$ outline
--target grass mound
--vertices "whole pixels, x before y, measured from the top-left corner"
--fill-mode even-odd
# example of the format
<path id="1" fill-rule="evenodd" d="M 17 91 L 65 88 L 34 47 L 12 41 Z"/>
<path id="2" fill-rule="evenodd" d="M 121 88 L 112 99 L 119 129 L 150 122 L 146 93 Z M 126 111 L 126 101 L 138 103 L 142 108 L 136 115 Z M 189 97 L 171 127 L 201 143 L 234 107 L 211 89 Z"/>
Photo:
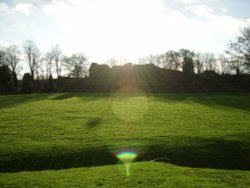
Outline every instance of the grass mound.
<path id="1" fill-rule="evenodd" d="M 117 159 L 114 154 L 119 151 L 130 149 L 135 150 L 139 155 L 136 161 L 148 161 L 161 158 L 164 164 L 148 162 L 137 163 L 134 169 L 142 170 L 139 182 L 147 182 L 147 178 L 156 183 L 159 175 L 156 170 L 148 174 L 142 172 L 157 167 L 162 168 L 162 173 L 170 173 L 167 168 L 178 169 L 183 173 L 190 171 L 194 179 L 189 179 L 180 174 L 175 176 L 176 179 L 182 181 L 181 186 L 195 180 L 198 186 L 200 172 L 204 173 L 208 171 L 211 175 L 207 181 L 215 181 L 223 177 L 232 178 L 226 175 L 227 170 L 234 177 L 241 179 L 246 176 L 240 174 L 249 174 L 250 164 L 250 96 L 238 94 L 173 94 L 118 93 L 114 94 L 92 93 L 63 93 L 61 94 L 41 94 L 0 96 L 0 142 L 0 159 L 1 179 L 5 185 L 11 184 L 10 178 L 18 177 L 16 183 L 21 186 L 23 182 L 22 178 L 27 176 L 29 182 L 38 182 L 47 186 L 51 180 L 49 176 L 60 176 L 63 185 L 67 185 L 66 179 L 73 185 L 75 184 L 65 177 L 64 173 L 76 178 L 88 171 L 95 172 L 98 177 L 103 169 L 114 171 L 116 167 Z M 74 169 L 70 170 L 69 168 L 98 166 L 109 165 L 104 167 Z M 57 171 L 31 172 L 22 172 L 36 170 L 59 170 Z M 121 181 L 120 177 L 111 184 L 105 184 L 115 186 Z M 179 168 L 170 164 L 196 168 Z M 211 171 L 206 168 L 222 169 L 226 170 Z M 168 179 L 156 186 L 164 186 Z M 38 178 L 44 175 L 46 177 L 44 181 Z M 215 177 L 210 172 L 218 173 Z M 7 174 L 6 172 L 20 172 Z M 83 181 L 80 177 L 79 183 Z M 174 187 L 174 183 L 169 185 Z"/>
<path id="2" fill-rule="evenodd" d="M 34 172 L 4 173 L 0 175 L 0 186 L 3 187 L 74 187 L 147 187 L 202 187 L 246 187 L 250 185 L 249 177 L 250 171 L 226 170 L 205 169 L 182 167 L 178 167 L 174 165 L 164 163 L 152 162 L 141 162 L 139 163 L 134 163 L 131 168 L 131 173 L 129 177 L 125 176 L 125 170 L 123 165 L 112 165 L 108 166 L 62 170 L 52 171 L 54 170 Z"/>

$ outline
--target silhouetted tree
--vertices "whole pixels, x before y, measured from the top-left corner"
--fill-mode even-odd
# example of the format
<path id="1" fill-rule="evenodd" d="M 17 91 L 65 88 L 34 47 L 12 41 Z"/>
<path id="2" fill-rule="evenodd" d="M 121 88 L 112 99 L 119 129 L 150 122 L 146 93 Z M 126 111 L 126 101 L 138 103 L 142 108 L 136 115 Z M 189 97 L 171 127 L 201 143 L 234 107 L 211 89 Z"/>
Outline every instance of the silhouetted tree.
<path id="1" fill-rule="evenodd" d="M 198 53 L 196 55 L 195 53 L 194 59 L 194 63 L 195 69 L 196 69 L 198 74 L 199 74 L 204 71 L 216 71 L 217 69 L 216 59 L 214 55 L 215 54 L 209 53 Z"/>
<path id="2" fill-rule="evenodd" d="M 153 64 L 157 65 L 158 63 L 158 61 L 157 56 L 150 54 L 151 55 L 139 58 L 138 62 L 140 65 L 147 64 Z"/>
<path id="3" fill-rule="evenodd" d="M 193 74 L 194 73 L 194 69 L 193 60 L 187 57 L 184 57 L 183 64 L 183 72 L 187 74 Z"/>
<path id="4" fill-rule="evenodd" d="M 195 53 L 194 60 L 194 69 L 196 70 L 197 74 L 201 74 L 202 73 L 204 68 L 203 64 L 201 60 L 201 53 L 197 53 L 196 55 Z"/>
<path id="5" fill-rule="evenodd" d="M 1 48 L 0 51 L 0 66 L 5 65 L 7 64 L 5 56 L 6 56 L 6 50 L 3 48 Z"/>
<path id="6" fill-rule="evenodd" d="M 205 70 L 210 71 L 216 71 L 217 66 L 216 63 L 216 57 L 215 59 L 214 54 L 210 53 L 203 53 L 202 56 L 202 61 L 205 67 Z"/>
<path id="7" fill-rule="evenodd" d="M 50 93 L 51 92 L 54 90 L 53 79 L 51 73 L 49 77 L 49 83 L 48 81 L 49 85 L 48 86 L 50 87 L 48 88 Z"/>
<path id="8" fill-rule="evenodd" d="M 74 54 L 70 57 L 65 57 L 63 61 L 66 69 L 69 73 L 67 74 L 71 77 L 76 78 L 81 78 L 87 75 L 88 69 L 88 64 L 87 59 L 85 55 L 80 53 L 76 53 L 78 54 Z"/>
<path id="9" fill-rule="evenodd" d="M 195 53 L 186 49 L 180 49 L 179 52 L 180 56 L 182 59 L 182 68 L 184 73 L 189 74 L 193 74 L 194 72 L 194 64 L 193 59 L 195 54 L 193 54 Z"/>
<path id="10" fill-rule="evenodd" d="M 6 91 L 10 91 L 12 89 L 11 86 L 11 71 L 7 65 L 3 65 L 1 66 L 0 67 L 0 89 Z"/>
<path id="11" fill-rule="evenodd" d="M 154 64 L 159 67 L 163 67 L 164 65 L 165 58 L 164 54 L 158 54 L 156 55 L 155 56 L 155 63 Z"/>
<path id="12" fill-rule="evenodd" d="M 22 84 L 22 91 L 25 93 L 29 93 L 33 91 L 33 82 L 34 82 L 32 77 L 31 74 L 27 73 L 25 73 L 23 77 Z"/>
<path id="13" fill-rule="evenodd" d="M 36 73 L 38 78 L 38 67 L 39 69 L 38 63 L 40 55 L 40 52 L 37 47 L 35 43 L 31 40 L 25 40 L 23 44 L 24 54 L 26 57 L 27 58 L 30 71 L 32 79 L 34 79 L 34 76 Z"/>
<path id="14" fill-rule="evenodd" d="M 179 53 L 172 50 L 168 51 L 165 55 L 165 60 L 166 64 L 165 62 L 166 66 L 165 67 L 172 70 L 177 70 L 179 69 L 181 64 L 180 63 Z"/>
<path id="15" fill-rule="evenodd" d="M 235 75 L 240 75 L 243 71 L 245 67 L 244 58 L 245 57 L 241 57 L 236 55 L 231 55 L 231 56 L 227 64 L 227 68 L 231 74 L 232 70 L 233 71 L 237 74 Z"/>
<path id="16" fill-rule="evenodd" d="M 12 72 L 12 81 L 14 89 L 17 90 L 18 88 L 18 81 L 16 72 Z"/>
<path id="17" fill-rule="evenodd" d="M 241 36 L 238 36 L 234 42 L 230 41 L 229 45 L 229 49 L 225 52 L 227 53 L 231 56 L 230 61 L 229 67 L 234 71 L 237 73 L 235 74 L 240 74 L 244 69 L 250 71 L 250 25 L 241 30 Z"/>
<path id="18" fill-rule="evenodd" d="M 12 86 L 14 90 L 17 90 L 18 87 L 17 72 L 19 72 L 21 68 L 20 65 L 18 68 L 19 61 L 20 63 L 20 58 L 21 52 L 19 50 L 17 45 L 12 45 L 6 49 L 6 52 L 5 59 L 8 65 L 12 72 L 11 75 Z M 18 69 L 19 67 L 19 71 Z"/>

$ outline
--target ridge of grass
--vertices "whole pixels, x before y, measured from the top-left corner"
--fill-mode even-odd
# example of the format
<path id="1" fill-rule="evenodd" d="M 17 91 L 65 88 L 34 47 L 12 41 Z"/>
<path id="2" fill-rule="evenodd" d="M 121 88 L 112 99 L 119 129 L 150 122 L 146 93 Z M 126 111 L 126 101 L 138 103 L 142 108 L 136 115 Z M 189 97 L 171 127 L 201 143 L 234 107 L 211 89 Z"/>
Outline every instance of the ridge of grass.
<path id="1" fill-rule="evenodd" d="M 250 187 L 250 171 L 228 170 L 208 169 L 181 167 L 169 164 L 156 162 L 140 162 L 138 163 L 133 163 L 131 167 L 131 174 L 128 178 L 125 174 L 125 170 L 123 165 L 111 165 L 99 167 L 75 168 L 64 170 L 51 170 L 30 172 L 4 173 L 0 174 L 0 186 L 3 187 L 78 187 L 144 187 L 204 187 L 243 187 Z"/>

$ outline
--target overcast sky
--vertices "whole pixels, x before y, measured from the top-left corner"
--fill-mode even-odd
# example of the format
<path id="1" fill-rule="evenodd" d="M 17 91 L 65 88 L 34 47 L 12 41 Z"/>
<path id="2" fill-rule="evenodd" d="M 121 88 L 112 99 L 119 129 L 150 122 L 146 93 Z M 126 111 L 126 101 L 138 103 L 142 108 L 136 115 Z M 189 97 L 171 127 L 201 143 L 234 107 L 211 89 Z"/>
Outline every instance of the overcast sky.
<path id="1" fill-rule="evenodd" d="M 92 61 L 103 63 L 111 57 L 120 58 L 126 58 L 132 62 L 137 58 L 151 53 L 155 54 L 165 52 L 171 49 L 176 50 L 180 48 L 187 48 L 192 50 L 205 52 L 223 53 L 226 48 L 229 41 L 234 39 L 239 33 L 239 29 L 245 25 L 250 23 L 250 0 L 0 0 L 0 44 L 4 45 L 17 44 L 21 45 L 24 40 L 29 39 L 34 40 L 37 45 L 43 52 L 50 49 L 51 46 L 59 44 L 64 53 L 69 55 L 75 52 L 82 52 L 86 54 L 91 62 Z"/>

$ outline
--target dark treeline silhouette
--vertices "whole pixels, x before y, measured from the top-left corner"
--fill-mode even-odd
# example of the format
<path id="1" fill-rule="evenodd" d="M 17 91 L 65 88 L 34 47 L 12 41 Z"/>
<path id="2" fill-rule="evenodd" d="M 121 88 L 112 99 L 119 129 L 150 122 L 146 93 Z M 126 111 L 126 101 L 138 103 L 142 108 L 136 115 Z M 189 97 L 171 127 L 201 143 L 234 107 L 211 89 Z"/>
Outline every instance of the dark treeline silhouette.
<path id="1" fill-rule="evenodd" d="M 196 74 L 192 71 L 194 70 L 192 64 L 188 61 L 185 63 L 183 63 L 183 71 L 164 69 L 154 65 L 154 64 L 137 65 L 133 65 L 130 63 L 126 64 L 123 66 L 116 66 L 110 67 L 106 65 L 99 65 L 95 63 L 91 64 L 89 78 L 86 78 L 84 82 L 82 82 L 82 89 L 86 91 L 116 91 L 122 89 L 126 91 L 130 91 L 139 89 L 148 92 L 180 92 L 195 91 L 199 92 L 206 91 L 250 91 L 250 88 L 247 83 L 250 83 L 250 75 L 220 75 L 214 72 L 208 71 L 200 74 Z"/>
<path id="2" fill-rule="evenodd" d="M 31 74 L 26 73 L 20 85 L 22 86 L 22 92 L 28 93 L 33 92 L 78 92 L 114 92 L 120 90 L 128 92 L 140 90 L 146 92 L 227 92 L 231 91 L 250 92 L 250 74 L 232 75 L 224 74 L 223 76 L 212 71 L 204 71 L 203 73 L 197 74 L 193 72 L 193 67 L 184 69 L 186 71 L 173 70 L 161 68 L 153 64 L 137 65 L 133 65 L 132 63 L 128 63 L 122 66 L 116 66 L 110 67 L 106 64 L 100 65 L 96 63 L 92 63 L 90 67 L 88 77 L 77 78 L 75 77 L 60 77 L 53 80 L 51 76 L 48 80 L 33 80 Z M 184 67 L 188 65 L 183 64 Z"/>
<path id="3" fill-rule="evenodd" d="M 250 26 L 241 29 L 241 36 L 237 37 L 235 41 L 230 41 L 229 46 L 225 54 L 217 56 L 211 53 L 196 53 L 187 49 L 181 49 L 177 51 L 170 50 L 165 53 L 156 55 L 150 55 L 146 57 L 142 57 L 138 60 L 138 64 L 127 63 L 127 64 L 118 66 L 117 61 L 113 58 L 106 64 L 99 65 L 93 62 L 89 67 L 89 63 L 85 55 L 81 53 L 75 53 L 68 57 L 63 55 L 62 51 L 58 45 L 54 46 L 47 52 L 43 54 L 32 40 L 27 40 L 23 42 L 22 51 L 15 45 L 0 49 L 0 93 L 14 93 L 21 92 L 28 93 L 35 92 L 90 91 L 106 91 L 104 92 L 114 91 L 122 88 L 129 91 L 138 89 L 150 92 L 185 91 L 250 91 L 249 85 L 250 81 Z M 25 61 L 29 68 L 29 73 L 25 73 L 20 81 L 17 80 L 17 75 L 22 68 L 20 62 L 21 60 Z"/>

